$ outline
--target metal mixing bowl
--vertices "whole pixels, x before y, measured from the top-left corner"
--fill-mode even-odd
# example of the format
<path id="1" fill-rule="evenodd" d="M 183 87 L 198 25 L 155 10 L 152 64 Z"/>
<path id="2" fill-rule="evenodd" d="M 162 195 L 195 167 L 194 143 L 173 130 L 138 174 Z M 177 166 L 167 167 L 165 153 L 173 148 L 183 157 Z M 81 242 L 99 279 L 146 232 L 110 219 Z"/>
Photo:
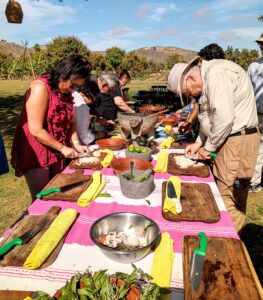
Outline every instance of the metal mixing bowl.
<path id="1" fill-rule="evenodd" d="M 117 262 L 122 263 L 131 263 L 137 261 L 141 259 L 149 253 L 152 247 L 158 243 L 160 239 L 160 233 L 158 225 L 152 220 L 144 215 L 133 213 L 121 212 L 123 213 L 115 213 L 107 215 L 97 220 L 92 226 L 90 230 L 90 236 L 92 240 L 102 251 L 107 257 Z M 140 237 L 145 237 L 147 241 L 147 245 L 143 247 L 130 250 L 120 250 L 108 247 L 98 242 L 99 237 L 103 235 L 107 235 L 111 231 L 130 233 L 133 233 Z"/>

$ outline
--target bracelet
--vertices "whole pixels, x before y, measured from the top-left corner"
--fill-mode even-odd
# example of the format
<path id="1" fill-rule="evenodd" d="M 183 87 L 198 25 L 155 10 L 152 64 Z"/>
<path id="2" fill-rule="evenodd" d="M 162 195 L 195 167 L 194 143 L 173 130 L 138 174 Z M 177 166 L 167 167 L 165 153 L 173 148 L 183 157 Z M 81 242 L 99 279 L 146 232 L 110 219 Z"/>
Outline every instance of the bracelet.
<path id="1" fill-rule="evenodd" d="M 72 142 L 74 144 L 72 145 L 80 144 L 80 142 L 81 141 L 77 140 Z"/>

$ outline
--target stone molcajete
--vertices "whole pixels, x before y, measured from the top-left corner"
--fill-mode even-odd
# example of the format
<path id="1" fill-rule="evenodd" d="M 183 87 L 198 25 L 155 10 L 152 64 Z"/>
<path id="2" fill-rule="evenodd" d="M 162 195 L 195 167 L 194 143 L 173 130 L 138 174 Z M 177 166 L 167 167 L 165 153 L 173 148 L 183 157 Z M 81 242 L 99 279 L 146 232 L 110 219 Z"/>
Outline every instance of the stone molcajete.
<path id="1" fill-rule="evenodd" d="M 150 137 L 154 137 L 156 127 L 158 120 L 158 115 L 148 116 L 144 116 L 144 114 L 142 113 L 125 113 L 119 112 L 117 117 L 121 128 L 121 134 L 124 139 L 128 140 L 129 138 L 134 139 L 139 136 L 145 135 L 146 134 L 150 139 Z"/>

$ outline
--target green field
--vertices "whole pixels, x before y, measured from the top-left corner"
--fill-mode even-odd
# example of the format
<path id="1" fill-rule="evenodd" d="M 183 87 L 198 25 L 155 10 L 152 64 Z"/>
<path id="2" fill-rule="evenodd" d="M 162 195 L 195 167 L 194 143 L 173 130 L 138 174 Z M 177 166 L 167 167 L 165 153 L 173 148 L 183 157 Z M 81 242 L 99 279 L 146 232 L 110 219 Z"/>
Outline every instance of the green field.
<path id="1" fill-rule="evenodd" d="M 0 176 L 0 204 L 0 234 L 11 225 L 31 203 L 30 195 L 25 181 L 23 177 L 18 178 L 14 176 L 14 172 L 11 166 L 10 169 L 10 173 Z M 3 135 L 7 154 L 10 162 L 10 153 L 13 135 L 22 104 L 22 97 L 28 83 L 27 81 L 14 80 L 10 81 L 0 81 L 0 129 Z M 242 238 L 247 246 L 261 281 L 263 280 L 263 270 L 260 266 L 263 250 L 262 242 L 263 238 L 263 190 L 260 193 L 250 194 L 248 201 L 246 226 L 243 231 Z M 148 90 L 152 85 L 166 85 L 165 81 L 158 81 L 150 79 L 143 80 L 132 80 L 128 87 L 130 88 L 129 95 L 131 96 L 139 90 L 142 89 Z"/>

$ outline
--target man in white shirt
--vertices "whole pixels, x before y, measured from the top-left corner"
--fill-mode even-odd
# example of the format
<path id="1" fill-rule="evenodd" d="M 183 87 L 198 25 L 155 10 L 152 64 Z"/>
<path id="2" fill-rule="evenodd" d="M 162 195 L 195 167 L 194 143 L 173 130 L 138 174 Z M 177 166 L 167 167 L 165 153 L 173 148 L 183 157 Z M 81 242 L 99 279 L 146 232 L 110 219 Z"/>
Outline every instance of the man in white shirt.
<path id="1" fill-rule="evenodd" d="M 209 134 L 205 140 L 196 142 L 186 148 L 186 153 L 198 153 L 199 159 L 210 159 L 209 154 L 216 152 L 217 156 L 214 162 L 213 169 L 216 182 L 219 190 L 237 231 L 240 232 L 244 225 L 248 189 L 255 165 L 258 151 L 259 143 L 258 123 L 254 93 L 252 85 L 247 74 L 241 67 L 234 63 L 223 59 L 217 59 L 209 61 L 201 61 L 201 57 L 196 57 L 188 64 L 179 63 L 174 66 L 169 75 L 168 80 L 168 89 L 180 95 L 182 101 L 184 96 L 192 97 L 203 95 L 207 98 L 209 107 L 208 112 L 209 121 L 211 126 Z M 235 181 L 242 182 L 243 190 L 235 188 Z"/>
<path id="2" fill-rule="evenodd" d="M 261 181 L 262 177 L 263 157 L 263 32 L 258 40 L 256 40 L 259 46 L 261 53 L 261 57 L 257 60 L 255 62 L 251 63 L 248 69 L 248 74 L 252 82 L 255 94 L 257 110 L 258 118 L 259 122 L 260 138 L 260 142 L 259 153 L 258 153 L 256 165 L 249 190 L 251 192 L 258 192 L 262 190 Z"/>

